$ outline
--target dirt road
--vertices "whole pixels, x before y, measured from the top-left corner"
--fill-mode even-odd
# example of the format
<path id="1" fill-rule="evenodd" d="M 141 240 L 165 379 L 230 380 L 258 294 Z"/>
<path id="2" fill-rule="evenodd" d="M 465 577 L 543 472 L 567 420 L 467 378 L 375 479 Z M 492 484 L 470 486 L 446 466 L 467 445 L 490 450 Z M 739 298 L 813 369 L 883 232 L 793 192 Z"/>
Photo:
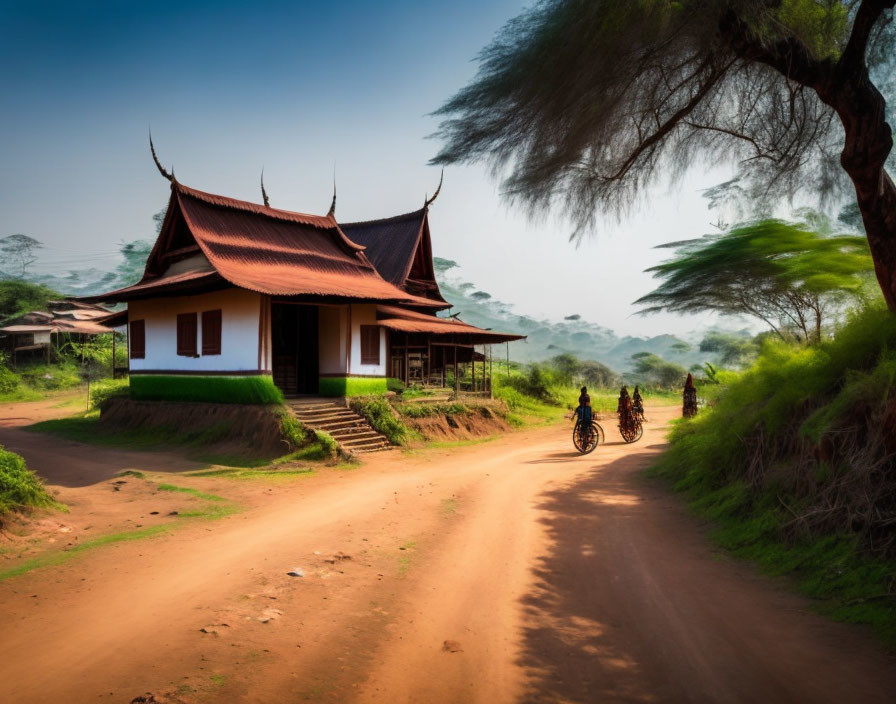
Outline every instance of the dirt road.
<path id="1" fill-rule="evenodd" d="M 377 455 L 353 471 L 332 469 L 289 483 L 230 482 L 245 511 L 214 522 L 197 521 L 163 537 L 101 548 L 67 563 L 0 582 L 0 699 L 14 703 L 128 701 L 149 691 L 160 701 L 221 702 L 365 701 L 370 702 L 892 702 L 896 686 L 895 664 L 859 629 L 832 623 L 812 613 L 807 602 L 715 551 L 676 497 L 642 479 L 642 471 L 662 448 L 662 425 L 675 409 L 648 409 L 652 422 L 638 445 L 622 445 L 610 421 L 605 424 L 609 443 L 585 458 L 573 453 L 566 426 L 529 430 L 468 447 Z M 84 491 L 108 492 L 108 482 L 90 483 L 94 471 L 104 480 L 123 466 L 140 467 L 141 456 L 70 445 L 53 460 L 51 444 L 35 449 L 19 430 L 0 431 L 0 442 L 37 454 L 34 465 Z M 215 491 L 227 495 L 227 481 L 216 478 Z M 304 577 L 286 575 L 299 567 Z"/>

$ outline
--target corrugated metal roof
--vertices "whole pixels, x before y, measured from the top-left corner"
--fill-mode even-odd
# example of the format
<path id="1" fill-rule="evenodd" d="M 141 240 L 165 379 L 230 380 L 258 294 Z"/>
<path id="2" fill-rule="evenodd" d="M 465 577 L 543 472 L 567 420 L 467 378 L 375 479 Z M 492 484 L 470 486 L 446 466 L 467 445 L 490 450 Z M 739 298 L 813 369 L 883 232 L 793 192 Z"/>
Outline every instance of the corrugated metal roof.
<path id="1" fill-rule="evenodd" d="M 365 253 L 382 277 L 398 286 L 403 285 L 409 273 L 421 236 L 427 209 L 423 208 L 417 211 L 385 219 L 341 224 L 341 228 L 350 239 L 365 247 Z"/>

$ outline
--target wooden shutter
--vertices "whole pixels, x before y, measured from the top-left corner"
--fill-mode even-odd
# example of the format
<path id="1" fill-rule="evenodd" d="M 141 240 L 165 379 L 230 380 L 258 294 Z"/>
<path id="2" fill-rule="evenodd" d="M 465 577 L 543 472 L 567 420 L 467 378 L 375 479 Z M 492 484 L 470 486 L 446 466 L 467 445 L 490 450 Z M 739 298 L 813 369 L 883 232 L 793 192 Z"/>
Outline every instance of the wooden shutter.
<path id="1" fill-rule="evenodd" d="M 129 323 L 130 329 L 129 335 L 130 351 L 130 359 L 145 359 L 145 320 L 134 320 Z"/>
<path id="2" fill-rule="evenodd" d="M 194 357 L 197 356 L 197 313 L 192 313 L 177 314 L 177 355 Z"/>
<path id="3" fill-rule="evenodd" d="M 219 308 L 218 310 L 204 311 L 202 314 L 202 355 L 221 355 L 222 312 Z"/>
<path id="4" fill-rule="evenodd" d="M 379 326 L 371 325 L 360 325 L 361 351 L 361 364 L 367 364 L 380 365 L 380 330 Z"/>

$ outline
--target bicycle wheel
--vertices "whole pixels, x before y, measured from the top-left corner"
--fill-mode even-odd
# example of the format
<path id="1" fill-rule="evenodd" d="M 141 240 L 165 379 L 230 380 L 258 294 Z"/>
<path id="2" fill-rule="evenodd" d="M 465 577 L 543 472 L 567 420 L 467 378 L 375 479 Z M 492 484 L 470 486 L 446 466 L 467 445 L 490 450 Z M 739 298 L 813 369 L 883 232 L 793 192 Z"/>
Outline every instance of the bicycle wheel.
<path id="1" fill-rule="evenodd" d="M 582 454 L 587 454 L 593 451 L 602 440 L 603 432 L 599 425 L 592 422 L 590 427 L 586 427 L 581 424 L 577 423 L 573 433 L 573 440 L 575 448 Z"/>
<path id="2" fill-rule="evenodd" d="M 641 438 L 643 434 L 643 427 L 639 421 L 627 426 L 620 425 L 619 427 L 620 433 L 624 441 L 629 444 L 635 442 Z"/>

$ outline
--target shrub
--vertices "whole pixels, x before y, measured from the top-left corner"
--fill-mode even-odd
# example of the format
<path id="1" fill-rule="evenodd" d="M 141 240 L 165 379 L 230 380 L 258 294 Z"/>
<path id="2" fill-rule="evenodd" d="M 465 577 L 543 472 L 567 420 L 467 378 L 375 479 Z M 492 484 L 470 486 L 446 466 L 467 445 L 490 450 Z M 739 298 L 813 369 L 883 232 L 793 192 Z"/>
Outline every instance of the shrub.
<path id="1" fill-rule="evenodd" d="M 356 412 L 365 417 L 373 428 L 388 438 L 391 443 L 401 445 L 406 444 L 413 436 L 412 431 L 395 416 L 391 405 L 384 397 L 353 398 L 351 405 Z"/>
<path id="2" fill-rule="evenodd" d="M 49 495 L 40 479 L 31 471 L 27 469 L 25 461 L 21 456 L 6 450 L 0 445 L 0 524 L 2 524 L 3 516 L 13 511 L 29 508 L 37 508 L 58 506 L 57 502 Z"/>
<path id="3" fill-rule="evenodd" d="M 283 409 L 278 414 L 282 435 L 288 442 L 293 450 L 299 449 L 307 443 L 308 437 L 308 429 L 296 417 L 287 410 Z"/>
<path id="4" fill-rule="evenodd" d="M 339 447 L 335 439 L 326 431 L 314 431 L 316 440 L 326 458 L 334 458 L 338 455 Z"/>
<path id="5" fill-rule="evenodd" d="M 20 380 L 18 376 L 11 370 L 4 366 L 0 362 L 0 394 L 9 394 L 13 392 L 18 388 Z"/>

